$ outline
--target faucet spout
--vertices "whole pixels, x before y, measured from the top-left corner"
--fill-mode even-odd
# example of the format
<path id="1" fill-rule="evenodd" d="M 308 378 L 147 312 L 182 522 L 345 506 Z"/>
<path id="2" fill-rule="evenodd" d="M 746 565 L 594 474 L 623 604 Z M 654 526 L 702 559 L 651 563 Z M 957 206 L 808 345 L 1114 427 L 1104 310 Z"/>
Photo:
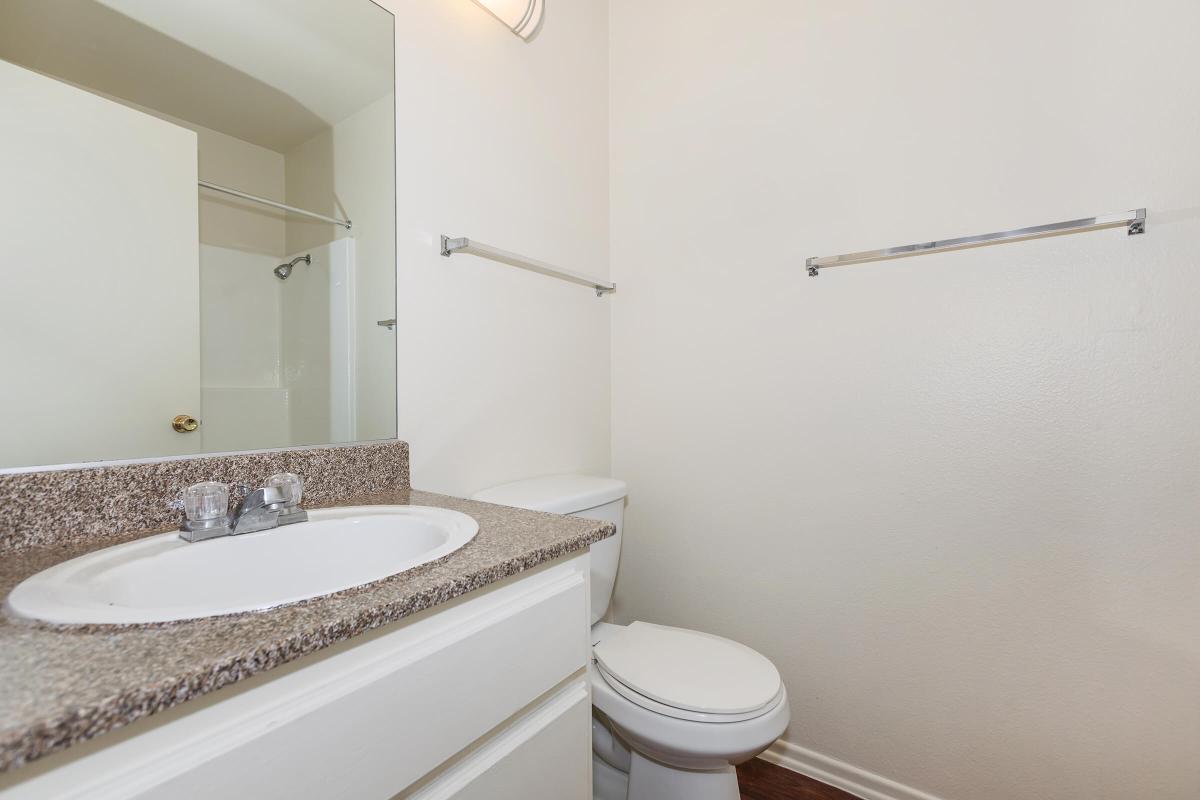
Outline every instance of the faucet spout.
<path id="1" fill-rule="evenodd" d="M 277 526 L 279 514 L 287 505 L 287 499 L 279 488 L 268 486 L 249 491 L 230 515 L 230 528 L 233 535 L 269 529 Z"/>

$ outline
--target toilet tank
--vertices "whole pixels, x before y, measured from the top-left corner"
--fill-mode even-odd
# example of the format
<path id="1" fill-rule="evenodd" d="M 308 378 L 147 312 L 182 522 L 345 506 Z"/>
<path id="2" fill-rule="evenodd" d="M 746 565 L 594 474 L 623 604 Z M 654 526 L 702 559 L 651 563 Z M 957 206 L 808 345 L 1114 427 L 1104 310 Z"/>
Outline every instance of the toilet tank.
<path id="1" fill-rule="evenodd" d="M 552 475 L 521 480 L 483 490 L 472 495 L 472 499 L 495 504 L 613 522 L 616 528 L 616 535 L 592 545 L 590 549 L 591 595 L 591 624 L 599 621 L 609 609 L 618 566 L 621 544 L 623 510 L 626 486 L 623 481 L 607 478 L 577 475 Z"/>

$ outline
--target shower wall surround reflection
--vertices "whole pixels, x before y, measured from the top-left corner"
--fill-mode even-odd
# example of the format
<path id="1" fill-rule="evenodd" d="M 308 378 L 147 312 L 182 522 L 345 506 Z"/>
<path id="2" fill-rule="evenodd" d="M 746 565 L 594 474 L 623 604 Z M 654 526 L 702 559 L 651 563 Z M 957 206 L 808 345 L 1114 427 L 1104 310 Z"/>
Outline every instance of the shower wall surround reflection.
<path id="1" fill-rule="evenodd" d="M 126 0 L 84 0 L 70 5 L 11 0 L 0 5 L 0 163 L 7 189 L 0 201 L 0 234 L 18 256 L 0 271 L 0 367 L 11 379 L 0 403 L 0 468 L 152 457 L 395 438 L 395 333 L 374 323 L 395 316 L 394 19 L 370 0 L 262 0 L 251 9 L 235 0 L 215 0 L 202 11 L 179 4 L 147 4 Z M 199 180 L 332 218 L 356 220 L 353 229 L 198 187 Z M 195 432 L 176 432 L 170 422 L 181 413 L 201 420 Z M 264 10 L 279 16 L 280 26 L 260 25 Z M 298 32 L 310 46 L 296 47 Z"/>

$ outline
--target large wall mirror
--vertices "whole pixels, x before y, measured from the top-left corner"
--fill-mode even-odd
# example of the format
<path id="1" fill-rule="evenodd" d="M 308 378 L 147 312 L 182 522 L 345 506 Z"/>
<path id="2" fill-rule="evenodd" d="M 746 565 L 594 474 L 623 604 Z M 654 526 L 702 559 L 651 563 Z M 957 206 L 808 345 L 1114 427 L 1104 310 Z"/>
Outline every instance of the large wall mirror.
<path id="1" fill-rule="evenodd" d="M 396 434 L 394 17 L 369 0 L 1 0 L 0 13 L 0 237 L 5 249 L 0 272 L 0 468 L 167 456 L 394 438 Z"/>

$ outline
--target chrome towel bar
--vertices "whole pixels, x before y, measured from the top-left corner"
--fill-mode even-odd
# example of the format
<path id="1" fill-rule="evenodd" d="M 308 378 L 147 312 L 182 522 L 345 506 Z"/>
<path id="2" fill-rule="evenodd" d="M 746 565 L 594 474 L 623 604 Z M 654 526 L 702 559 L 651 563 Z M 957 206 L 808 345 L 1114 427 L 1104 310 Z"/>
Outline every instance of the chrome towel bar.
<path id="1" fill-rule="evenodd" d="M 1146 231 L 1146 208 L 1141 208 L 1120 213 L 1048 224 L 1019 229 L 902 246 L 840 255 L 808 258 L 806 264 L 809 276 L 816 277 L 821 269 L 942 252 L 1076 233 L 1121 227 L 1126 227 L 1128 235 L 1139 235 Z"/>
<path id="2" fill-rule="evenodd" d="M 454 238 L 442 234 L 440 254 L 444 257 L 449 257 L 455 253 L 467 253 L 550 276 L 555 277 L 594 288 L 598 297 L 615 291 L 615 284 L 585 274 L 564 269 L 539 261 L 462 237 Z"/>

